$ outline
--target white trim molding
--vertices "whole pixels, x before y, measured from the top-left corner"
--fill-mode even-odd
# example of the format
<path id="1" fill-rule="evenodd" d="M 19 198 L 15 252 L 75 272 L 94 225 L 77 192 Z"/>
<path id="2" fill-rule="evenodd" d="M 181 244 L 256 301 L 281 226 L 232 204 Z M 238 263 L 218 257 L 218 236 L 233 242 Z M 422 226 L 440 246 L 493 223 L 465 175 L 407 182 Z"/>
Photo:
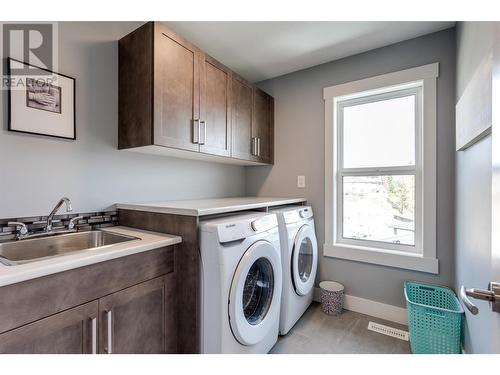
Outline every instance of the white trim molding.
<path id="1" fill-rule="evenodd" d="M 371 249 L 362 247 L 346 245 L 338 246 L 325 244 L 323 247 L 324 256 L 339 258 L 349 260 L 398 268 L 407 269 L 423 272 L 438 274 L 439 268 L 439 264 L 438 259 L 431 257 L 426 257 L 418 254 L 378 249 Z"/>
<path id="2" fill-rule="evenodd" d="M 323 246 L 324 256 L 438 274 L 439 270 L 436 247 L 436 164 L 437 158 L 436 145 L 437 123 L 437 78 L 439 74 L 439 62 L 418 67 L 324 88 L 325 112 L 325 242 Z M 338 117 L 339 103 L 348 100 L 386 93 L 397 90 L 410 90 L 416 87 L 421 89 L 421 118 L 416 135 L 416 163 L 414 169 L 416 188 L 415 247 L 389 244 L 383 246 L 372 241 L 346 240 L 339 235 L 339 219 L 340 207 L 337 203 L 339 191 L 338 183 L 339 169 L 339 146 L 337 141 L 340 127 Z"/>
<path id="3" fill-rule="evenodd" d="M 377 92 L 368 92 L 372 90 L 377 91 L 383 87 L 398 86 L 405 83 L 410 83 L 417 81 L 432 78 L 437 78 L 439 75 L 439 63 L 433 63 L 431 64 L 390 73 L 359 80 L 324 88 L 324 98 L 325 100 L 337 97 L 342 97 L 360 92 L 365 92 L 369 95 L 376 93 Z"/>
<path id="4" fill-rule="evenodd" d="M 407 313 L 407 309 L 402 307 L 387 304 L 346 294 L 344 296 L 344 309 L 375 317 L 381 319 L 405 325 L 408 325 Z M 320 302 L 320 288 L 315 287 L 314 301 Z"/>

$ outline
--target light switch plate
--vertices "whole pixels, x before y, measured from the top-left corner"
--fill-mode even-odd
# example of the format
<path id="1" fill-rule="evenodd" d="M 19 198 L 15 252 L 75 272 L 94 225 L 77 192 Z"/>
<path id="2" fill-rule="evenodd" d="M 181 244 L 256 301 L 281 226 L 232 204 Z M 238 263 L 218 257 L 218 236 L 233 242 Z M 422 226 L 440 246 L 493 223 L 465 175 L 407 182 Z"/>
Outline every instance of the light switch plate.
<path id="1" fill-rule="evenodd" d="M 305 188 L 305 176 L 297 176 L 297 188 Z"/>

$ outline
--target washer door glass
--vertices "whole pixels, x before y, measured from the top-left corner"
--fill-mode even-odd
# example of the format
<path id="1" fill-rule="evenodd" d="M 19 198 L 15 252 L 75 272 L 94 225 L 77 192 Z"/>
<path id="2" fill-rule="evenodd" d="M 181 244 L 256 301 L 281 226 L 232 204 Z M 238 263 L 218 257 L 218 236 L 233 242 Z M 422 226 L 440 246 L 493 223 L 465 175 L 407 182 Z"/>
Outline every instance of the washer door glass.
<path id="1" fill-rule="evenodd" d="M 306 224 L 301 227 L 297 233 L 294 244 L 292 259 L 292 278 L 296 293 L 299 295 L 306 295 L 313 289 L 317 268 L 317 242 L 313 227 Z"/>
<path id="2" fill-rule="evenodd" d="M 250 268 L 245 280 L 242 301 L 244 315 L 249 324 L 254 325 L 258 324 L 264 319 L 268 312 L 272 302 L 274 287 L 274 275 L 272 266 L 268 259 L 261 257 L 254 262 Z"/>
<path id="3" fill-rule="evenodd" d="M 244 345 L 253 345 L 261 341 L 275 327 L 279 320 L 280 306 L 280 298 L 282 283 L 280 252 L 276 246 L 265 240 L 259 240 L 252 244 L 242 256 L 234 273 L 229 296 L 229 321 L 232 333 L 238 342 Z"/>

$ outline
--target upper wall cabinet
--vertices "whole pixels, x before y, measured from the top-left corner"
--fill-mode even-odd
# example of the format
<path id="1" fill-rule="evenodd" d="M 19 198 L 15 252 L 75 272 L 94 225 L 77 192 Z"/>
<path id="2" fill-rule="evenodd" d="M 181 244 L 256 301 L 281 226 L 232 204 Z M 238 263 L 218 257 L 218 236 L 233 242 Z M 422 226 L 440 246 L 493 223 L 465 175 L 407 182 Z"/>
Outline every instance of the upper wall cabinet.
<path id="1" fill-rule="evenodd" d="M 253 160 L 255 151 L 252 127 L 253 97 L 253 89 L 251 85 L 239 77 L 233 74 L 231 87 L 232 91 L 232 140 L 232 157 L 247 160 Z"/>
<path id="2" fill-rule="evenodd" d="M 231 104 L 230 100 L 231 94 L 231 71 L 209 56 L 202 54 L 200 93 L 200 125 L 199 137 L 200 151 L 209 154 L 225 156 L 231 156 Z"/>
<path id="3" fill-rule="evenodd" d="M 148 29 L 151 25 L 156 29 L 154 41 L 153 85 L 154 89 L 153 98 L 154 107 L 153 112 L 153 143 L 161 146 L 174 147 L 185 150 L 199 151 L 199 143 L 194 140 L 193 123 L 199 119 L 200 111 L 199 101 L 200 95 L 200 78 L 199 53 L 196 48 L 173 33 L 154 24 L 147 24 Z"/>
<path id="4" fill-rule="evenodd" d="M 245 165 L 273 164 L 273 127 L 274 109 L 272 97 L 245 81 L 232 71 L 159 22 L 150 22 L 119 40 L 119 148 L 142 152 Z"/>
<path id="5" fill-rule="evenodd" d="M 274 99 L 260 89 L 253 87 L 253 100 L 252 133 L 254 149 L 253 155 L 257 161 L 264 163 L 272 164 L 273 162 L 274 125 Z"/>

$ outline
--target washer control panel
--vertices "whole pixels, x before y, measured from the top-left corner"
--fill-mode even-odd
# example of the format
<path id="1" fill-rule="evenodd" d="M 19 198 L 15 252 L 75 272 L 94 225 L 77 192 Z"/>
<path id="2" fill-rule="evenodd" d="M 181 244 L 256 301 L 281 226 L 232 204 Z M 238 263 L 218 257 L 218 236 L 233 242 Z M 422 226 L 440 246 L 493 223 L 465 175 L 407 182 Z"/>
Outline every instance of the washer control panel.
<path id="1" fill-rule="evenodd" d="M 224 222 L 218 223 L 217 227 L 217 231 L 219 242 L 224 243 L 243 239 L 247 237 L 255 235 L 255 234 L 270 230 L 278 226 L 277 218 L 275 214 L 267 214 L 260 216 L 245 217 L 243 218 L 239 217 L 231 220 L 227 220 Z"/>

